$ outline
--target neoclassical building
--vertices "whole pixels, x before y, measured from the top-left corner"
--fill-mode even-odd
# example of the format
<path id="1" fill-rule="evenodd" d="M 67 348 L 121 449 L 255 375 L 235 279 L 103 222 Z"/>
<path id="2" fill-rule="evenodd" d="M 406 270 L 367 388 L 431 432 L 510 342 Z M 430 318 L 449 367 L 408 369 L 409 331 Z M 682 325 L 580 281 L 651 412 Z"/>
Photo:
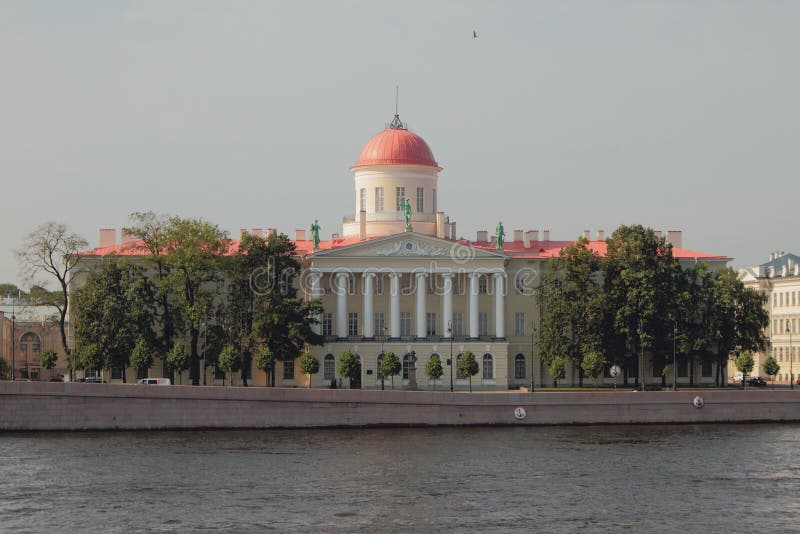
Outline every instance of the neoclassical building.
<path id="1" fill-rule="evenodd" d="M 770 355 L 774 356 L 780 366 L 780 371 L 774 378 L 775 383 L 788 384 L 794 378 L 796 388 L 800 361 L 800 256 L 780 251 L 769 254 L 768 261 L 759 265 L 745 268 L 739 270 L 738 277 L 746 287 L 754 288 L 767 296 L 766 308 L 770 316 L 770 324 L 767 333 L 770 343 L 766 351 L 754 354 L 756 364 L 752 375 L 768 378 L 763 369 L 764 360 Z M 739 372 L 731 365 L 728 372 L 732 375 Z"/>
<path id="2" fill-rule="evenodd" d="M 397 386 L 446 389 L 450 387 L 451 366 L 464 351 L 474 352 L 481 369 L 471 382 L 475 389 L 503 389 L 552 383 L 537 354 L 536 337 L 540 310 L 533 291 L 549 260 L 574 241 L 551 240 L 550 230 L 505 230 L 493 220 L 494 231 L 480 230 L 473 240 L 460 237 L 455 224 L 440 207 L 438 179 L 442 169 L 424 138 L 408 130 L 396 114 L 391 124 L 367 142 L 352 168 L 354 215 L 344 217 L 341 231 L 321 240 L 316 226 L 311 232 L 296 230 L 294 238 L 304 268 L 303 289 L 308 298 L 321 298 L 325 309 L 318 326 L 326 341 L 311 351 L 321 360 L 320 372 L 311 378 L 311 387 L 326 387 L 337 377 L 337 359 L 347 349 L 359 355 L 361 375 L 350 387 L 380 388 L 379 359 L 381 354 L 392 350 L 403 362 L 403 374 L 395 379 Z M 666 232 L 675 256 L 684 263 L 705 262 L 720 268 L 731 258 L 683 249 L 681 231 Z M 101 244 L 88 257 L 100 257 L 110 252 L 124 252 L 126 243 L 117 243 L 115 230 L 101 230 Z M 276 385 L 303 386 L 306 380 L 293 365 L 279 366 Z M 435 385 L 422 372 L 431 357 L 441 358 L 445 374 Z M 594 236 L 585 230 L 591 248 L 602 255 L 606 250 L 604 230 L 597 230 Z M 264 384 L 265 376 L 256 370 L 250 374 L 256 384 Z M 453 370 L 454 388 L 463 389 L 468 381 L 457 379 Z M 578 380 L 573 369 L 562 382 L 569 384 Z M 263 236 L 263 227 L 251 231 Z M 698 368 L 696 377 L 707 373 Z"/>

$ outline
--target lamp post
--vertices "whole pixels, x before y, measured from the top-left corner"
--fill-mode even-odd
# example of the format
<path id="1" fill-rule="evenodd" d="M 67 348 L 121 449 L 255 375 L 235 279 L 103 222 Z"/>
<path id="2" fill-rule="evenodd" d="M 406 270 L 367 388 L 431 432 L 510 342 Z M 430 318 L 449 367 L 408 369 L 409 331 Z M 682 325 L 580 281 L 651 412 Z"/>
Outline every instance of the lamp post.
<path id="1" fill-rule="evenodd" d="M 640 382 L 639 387 L 641 391 L 644 391 L 644 367 L 643 363 L 644 357 L 644 348 L 642 340 L 643 328 L 640 322 L 637 332 L 639 336 L 640 346 L 639 373 L 639 380 Z"/>
<path id="2" fill-rule="evenodd" d="M 14 381 L 15 379 L 15 343 L 16 339 L 15 334 L 15 321 L 16 317 L 15 312 L 12 308 L 12 340 L 11 363 L 11 380 Z"/>
<path id="3" fill-rule="evenodd" d="M 674 322 L 673 337 L 673 391 L 677 391 L 677 373 L 676 352 L 676 338 L 678 330 L 677 327 L 677 321 Z"/>
<path id="4" fill-rule="evenodd" d="M 450 339 L 450 357 L 449 361 L 450 375 L 450 391 L 452 392 L 454 391 L 453 378 L 453 335 L 452 320 L 449 320 L 447 329 L 448 335 Z"/>
<path id="5" fill-rule="evenodd" d="M 790 370 L 790 389 L 793 389 L 794 384 L 793 371 L 793 359 L 792 342 L 792 338 L 791 323 L 787 320 L 787 326 L 786 331 L 789 335 L 789 348 Z"/>
<path id="6" fill-rule="evenodd" d="M 384 344 L 386 336 L 386 329 L 384 325 L 382 329 L 381 342 L 381 346 L 380 359 L 381 365 L 384 357 Z M 378 373 L 380 374 L 381 382 L 381 390 L 385 390 L 385 378 L 381 370 L 379 365 Z"/>
<path id="7" fill-rule="evenodd" d="M 206 386 L 207 384 L 207 364 L 205 355 L 207 340 L 207 326 L 205 320 L 202 322 L 203 332 L 203 347 L 202 354 L 203 364 L 202 368 L 203 378 L 203 385 Z"/>
<path id="8" fill-rule="evenodd" d="M 531 363 L 530 370 L 531 368 L 530 374 L 531 372 L 530 381 L 530 392 L 532 393 L 534 390 L 534 346 L 535 326 L 535 322 L 531 320 Z"/>

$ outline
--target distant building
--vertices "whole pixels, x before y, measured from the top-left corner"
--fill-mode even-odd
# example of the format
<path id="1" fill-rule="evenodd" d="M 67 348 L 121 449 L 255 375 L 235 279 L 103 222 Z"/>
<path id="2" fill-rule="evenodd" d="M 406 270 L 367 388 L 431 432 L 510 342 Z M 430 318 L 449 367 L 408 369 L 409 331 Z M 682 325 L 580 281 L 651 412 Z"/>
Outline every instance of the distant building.
<path id="1" fill-rule="evenodd" d="M 768 261 L 759 265 L 740 269 L 738 277 L 746 287 L 754 288 L 766 295 L 768 299 L 766 306 L 770 316 L 770 325 L 767 333 L 771 344 L 765 352 L 754 354 L 756 365 L 752 375 L 767 377 L 762 368 L 765 358 L 770 355 L 774 356 L 780 366 L 780 370 L 775 379 L 776 383 L 789 384 L 792 374 L 797 381 L 800 359 L 800 256 L 781 251 L 770 254 Z M 738 373 L 732 365 L 729 373 Z"/>
<path id="2" fill-rule="evenodd" d="M 305 229 L 295 231 L 297 253 L 303 261 L 306 297 L 320 297 L 325 307 L 317 330 L 327 339 L 323 346 L 311 348 L 321 363 L 320 372 L 311 378 L 312 387 L 325 387 L 338 378 L 337 361 L 346 348 L 358 354 L 362 371 L 350 387 L 380 388 L 379 359 L 383 351 L 393 351 L 403 363 L 401 385 L 426 389 L 450 387 L 449 359 L 454 364 L 464 351 L 473 351 L 481 368 L 472 385 L 477 389 L 505 389 L 519 386 L 553 384 L 538 355 L 536 333 L 539 321 L 539 306 L 533 291 L 550 260 L 575 240 L 553 240 L 549 230 L 502 230 L 503 206 L 487 198 L 480 214 L 494 213 L 492 226 L 496 231 L 480 230 L 473 240 L 460 237 L 455 223 L 442 210 L 438 194 L 439 166 L 429 146 L 419 135 L 410 132 L 396 115 L 390 126 L 367 141 L 352 169 L 353 186 L 354 212 L 343 219 L 342 228 L 314 247 L 314 236 Z M 673 254 L 684 266 L 703 261 L 713 268 L 723 268 L 731 258 L 684 249 L 681 231 L 668 231 L 665 237 L 673 246 Z M 134 256 L 139 249 L 126 236 L 118 243 L 115 229 L 102 229 L 99 246 L 83 258 L 90 263 L 110 253 Z M 280 364 L 276 372 L 278 386 L 303 386 L 305 378 L 295 366 Z M 422 375 L 426 364 L 433 356 L 441 359 L 446 374 L 435 384 Z M 605 232 L 599 229 L 593 237 L 588 229 L 584 232 L 591 249 L 603 256 L 606 252 Z M 693 376 L 703 377 L 698 382 L 713 382 L 712 365 L 703 365 Z M 661 382 L 661 372 L 647 367 L 646 382 Z M 577 383 L 577 369 L 569 369 L 563 384 Z M 250 374 L 256 384 L 265 384 L 264 374 L 254 369 Z M 257 227 L 251 231 L 262 236 L 276 231 Z M 456 388 L 464 389 L 468 380 L 454 378 Z M 158 361 L 150 371 L 155 377 L 161 370 Z M 213 369 L 205 378 L 214 383 Z"/>
<path id="3" fill-rule="evenodd" d="M 48 380 L 53 376 L 68 374 L 66 355 L 63 349 L 57 317 L 54 308 L 49 306 L 29 306 L 23 299 L 7 298 L 0 301 L 0 356 L 8 362 L 10 367 L 13 361 L 14 377 L 17 379 Z M 40 363 L 41 353 L 48 348 L 57 351 L 58 357 L 55 368 L 51 371 L 42 369 Z"/>

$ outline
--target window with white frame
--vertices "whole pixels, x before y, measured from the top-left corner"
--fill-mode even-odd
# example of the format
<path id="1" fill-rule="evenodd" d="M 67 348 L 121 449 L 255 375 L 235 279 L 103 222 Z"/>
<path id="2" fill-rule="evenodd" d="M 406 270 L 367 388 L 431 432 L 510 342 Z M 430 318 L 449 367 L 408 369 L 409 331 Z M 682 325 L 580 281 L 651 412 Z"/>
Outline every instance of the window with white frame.
<path id="1" fill-rule="evenodd" d="M 366 188 L 360 188 L 359 196 L 361 197 L 359 199 L 360 211 L 366 211 Z"/>
<path id="2" fill-rule="evenodd" d="M 294 369 L 295 363 L 294 359 L 290 359 L 283 362 L 283 380 L 294 380 Z"/>
<path id="3" fill-rule="evenodd" d="M 436 317 L 436 313 L 432 312 L 428 312 L 426 315 L 426 322 L 427 330 L 426 334 L 428 337 L 436 335 L 436 323 L 437 325 Z"/>
<path id="4" fill-rule="evenodd" d="M 411 355 L 411 353 L 407 353 L 403 358 L 402 367 L 402 374 L 403 380 L 409 380 L 409 369 L 412 363 L 416 361 L 416 357 Z"/>
<path id="5" fill-rule="evenodd" d="M 374 322 L 375 334 L 379 336 L 385 335 L 385 323 L 384 312 L 374 312 Z"/>
<path id="6" fill-rule="evenodd" d="M 358 312 L 349 312 L 348 315 L 348 336 L 358 336 Z"/>
<path id="7" fill-rule="evenodd" d="M 356 293 L 356 280 L 355 276 L 349 276 L 348 279 L 348 294 L 351 295 L 355 295 Z"/>
<path id="8" fill-rule="evenodd" d="M 479 312 L 478 317 L 479 315 L 479 336 L 488 336 L 488 312 Z"/>
<path id="9" fill-rule="evenodd" d="M 379 275 L 375 277 L 375 291 L 377 295 L 382 295 L 384 289 L 383 276 Z"/>
<path id="10" fill-rule="evenodd" d="M 515 289 L 518 295 L 519 294 L 525 294 L 526 291 L 524 278 L 522 277 L 515 277 Z"/>
<path id="11" fill-rule="evenodd" d="M 331 354 L 327 354 L 323 360 L 323 380 L 327 382 L 335 378 L 335 357 Z"/>
<path id="12" fill-rule="evenodd" d="M 424 188 L 419 187 L 416 189 L 417 193 L 416 204 L 417 212 L 422 213 L 424 210 Z"/>
<path id="13" fill-rule="evenodd" d="M 384 211 L 384 187 L 375 187 L 375 212 L 379 213 Z"/>
<path id="14" fill-rule="evenodd" d="M 515 357 L 514 367 L 515 371 L 514 375 L 515 379 L 524 379 L 526 376 L 526 365 L 525 356 L 522 354 L 517 354 Z"/>
<path id="15" fill-rule="evenodd" d="M 407 337 L 411 336 L 411 312 L 400 312 L 400 335 L 403 337 Z"/>
<path id="16" fill-rule="evenodd" d="M 396 211 L 403 211 L 403 204 L 406 197 L 405 194 L 405 187 L 396 187 Z"/>
<path id="17" fill-rule="evenodd" d="M 494 374 L 493 357 L 489 354 L 485 354 L 483 357 L 483 373 L 482 378 L 485 380 L 494 380 Z"/>
<path id="18" fill-rule="evenodd" d="M 410 295 L 412 292 L 413 283 L 412 282 L 412 276 L 409 274 L 405 274 L 403 275 L 399 275 L 401 279 L 401 291 L 403 295 Z"/>
<path id="19" fill-rule="evenodd" d="M 464 335 L 463 332 L 463 314 L 460 312 L 453 312 L 452 324 L 453 336 L 459 337 Z"/>
<path id="20" fill-rule="evenodd" d="M 431 295 L 434 294 L 435 290 L 436 282 L 436 276 L 433 274 L 429 274 L 427 278 L 426 286 L 427 288 L 427 294 Z"/>
<path id="21" fill-rule="evenodd" d="M 453 293 L 457 295 L 462 295 L 463 293 L 463 289 L 464 285 L 463 282 L 463 278 L 460 276 L 455 276 L 453 279 Z"/>
<path id="22" fill-rule="evenodd" d="M 487 294 L 488 290 L 488 277 L 481 275 L 478 279 L 478 285 L 479 293 L 482 294 Z"/>
<path id="23" fill-rule="evenodd" d="M 322 336 L 329 336 L 333 335 L 333 326 L 332 313 L 328 312 L 324 312 L 322 318 Z"/>
<path id="24" fill-rule="evenodd" d="M 524 312 L 515 312 L 515 336 L 525 336 L 525 316 Z"/>

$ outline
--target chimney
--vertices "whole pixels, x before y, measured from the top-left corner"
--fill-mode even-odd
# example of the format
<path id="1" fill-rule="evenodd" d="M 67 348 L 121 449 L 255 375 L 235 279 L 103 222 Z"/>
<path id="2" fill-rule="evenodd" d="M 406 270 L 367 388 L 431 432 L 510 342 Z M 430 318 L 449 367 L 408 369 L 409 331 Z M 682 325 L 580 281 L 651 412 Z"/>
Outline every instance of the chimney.
<path id="1" fill-rule="evenodd" d="M 305 241 L 305 230 L 303 229 L 298 229 L 297 228 L 296 233 L 295 241 Z"/>
<path id="2" fill-rule="evenodd" d="M 661 239 L 663 232 L 660 230 L 654 230 L 654 232 L 655 236 L 659 239 Z"/>
<path id="3" fill-rule="evenodd" d="M 436 237 L 440 239 L 444 239 L 445 235 L 444 216 L 444 212 L 438 211 L 436 214 Z"/>
<path id="4" fill-rule="evenodd" d="M 240 239 L 244 237 L 248 233 L 247 229 L 243 228 L 240 228 Z"/>
<path id="5" fill-rule="evenodd" d="M 477 235 L 476 242 L 487 242 L 488 240 L 488 231 L 486 230 L 478 230 Z"/>
<path id="6" fill-rule="evenodd" d="M 794 267 L 794 276 L 799 276 L 800 274 L 800 264 L 795 264 Z"/>
<path id="7" fill-rule="evenodd" d="M 361 241 L 365 241 L 367 237 L 366 216 L 366 210 L 361 210 L 359 213 L 359 236 Z"/>
<path id="8" fill-rule="evenodd" d="M 136 236 L 135 236 L 129 232 L 128 232 L 123 229 L 121 232 L 121 243 L 123 244 L 133 242 L 137 240 Z"/>
<path id="9" fill-rule="evenodd" d="M 110 247 L 116 245 L 116 229 L 100 229 L 99 234 L 99 247 Z"/>
<path id="10" fill-rule="evenodd" d="M 539 242 L 539 231 L 537 230 L 533 230 L 529 233 L 531 233 L 531 241 Z"/>
<path id="11" fill-rule="evenodd" d="M 668 230 L 667 233 L 667 242 L 673 245 L 673 247 L 679 249 L 683 248 L 682 245 L 682 231 L 676 230 Z"/>
<path id="12" fill-rule="evenodd" d="M 452 221 L 450 225 L 451 233 L 451 238 L 454 242 L 457 238 L 456 226 L 456 222 Z"/>
<path id="13" fill-rule="evenodd" d="M 550 230 L 543 230 L 543 241 L 545 242 L 549 242 L 550 240 Z"/>
<path id="14" fill-rule="evenodd" d="M 523 230 L 519 229 L 515 229 L 514 232 L 514 242 L 519 242 L 524 240 L 524 234 Z"/>
<path id="15" fill-rule="evenodd" d="M 786 264 L 782 265 L 781 274 L 782 277 L 786 277 L 788 273 L 788 269 Z"/>
<path id="16" fill-rule="evenodd" d="M 596 233 L 597 237 L 597 241 L 605 241 L 604 229 L 598 229 Z"/>
<path id="17" fill-rule="evenodd" d="M 259 227 L 254 227 L 256 228 L 252 228 L 252 234 L 262 238 L 264 237 L 264 229 Z"/>
<path id="18" fill-rule="evenodd" d="M 267 237 L 274 236 L 278 235 L 277 234 L 277 230 L 274 228 L 268 228 L 267 233 Z"/>
<path id="19" fill-rule="evenodd" d="M 525 231 L 523 237 L 523 244 L 524 248 L 530 248 L 531 238 L 533 231 Z"/>
<path id="20" fill-rule="evenodd" d="M 583 238 L 587 239 L 588 240 L 590 239 L 590 235 L 591 233 L 589 229 L 585 229 L 583 232 Z"/>

